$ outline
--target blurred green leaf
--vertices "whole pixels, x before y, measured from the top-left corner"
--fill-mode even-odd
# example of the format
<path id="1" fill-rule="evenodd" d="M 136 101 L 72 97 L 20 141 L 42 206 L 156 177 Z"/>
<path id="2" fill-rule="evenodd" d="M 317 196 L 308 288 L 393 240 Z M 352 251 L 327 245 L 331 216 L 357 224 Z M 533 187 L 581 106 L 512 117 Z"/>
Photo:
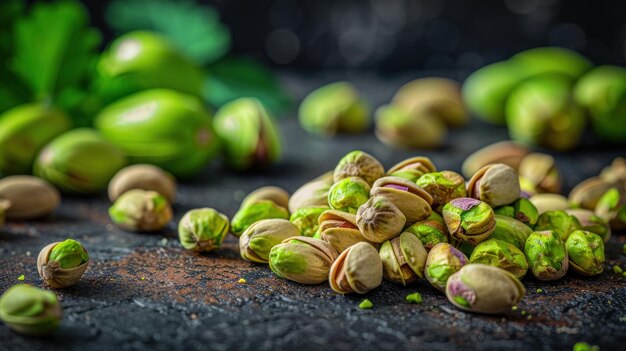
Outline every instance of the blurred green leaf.
<path id="1" fill-rule="evenodd" d="M 187 56 L 199 65 L 204 65 L 217 60 L 228 52 L 230 45 L 230 33 L 227 27 L 221 24 L 218 13 L 212 7 L 199 5 L 192 1 L 154 0 L 144 0 L 128 1 L 118 0 L 111 3 L 106 12 L 106 18 L 108 25 L 121 32 L 136 30 L 151 30 L 163 34 Z"/>
<path id="2" fill-rule="evenodd" d="M 24 12 L 24 2 L 19 0 L 11 0 L 0 3 L 0 112 L 17 105 L 26 102 L 28 98 L 28 90 L 23 81 L 10 70 L 8 66 L 9 62 L 8 58 L 12 55 L 14 45 L 13 36 L 15 23 Z"/>

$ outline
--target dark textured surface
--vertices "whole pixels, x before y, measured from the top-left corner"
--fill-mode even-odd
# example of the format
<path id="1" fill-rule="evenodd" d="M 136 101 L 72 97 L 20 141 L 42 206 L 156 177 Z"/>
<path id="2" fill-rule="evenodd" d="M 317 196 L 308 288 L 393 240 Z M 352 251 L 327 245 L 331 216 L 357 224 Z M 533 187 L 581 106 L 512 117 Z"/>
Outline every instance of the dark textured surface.
<path id="1" fill-rule="evenodd" d="M 596 278 L 584 278 L 571 274 L 558 282 L 540 283 L 529 277 L 523 280 L 528 292 L 517 310 L 503 316 L 485 316 L 459 312 L 423 280 L 407 288 L 387 283 L 365 296 L 375 304 L 371 311 L 356 308 L 363 296 L 338 296 L 327 286 L 300 286 L 275 277 L 267 267 L 247 263 L 239 258 L 236 237 L 229 236 L 222 250 L 204 256 L 183 251 L 176 238 L 175 221 L 161 234 L 136 234 L 123 232 L 110 224 L 106 211 L 109 205 L 105 195 L 94 198 L 64 197 L 63 205 L 49 218 L 36 222 L 12 223 L 0 229 L 0 292 L 18 282 L 17 277 L 24 273 L 26 283 L 42 286 L 35 267 L 36 255 L 47 243 L 73 237 L 84 243 L 92 258 L 89 269 L 75 287 L 57 291 L 64 307 L 65 315 L 61 329 L 50 338 L 35 339 L 19 336 L 0 326 L 0 350 L 144 350 L 201 349 L 230 350 L 330 349 L 349 350 L 361 349 L 482 350 L 569 350 L 577 340 L 600 345 L 603 350 L 617 350 L 626 344 L 626 280 L 613 274 L 610 268 L 615 264 L 626 265 L 626 256 L 620 252 L 626 236 L 616 234 L 607 245 L 606 271 Z M 301 131 L 293 118 L 281 120 L 286 156 L 278 167 L 260 174 L 233 174 L 216 167 L 194 180 L 181 184 L 175 211 L 177 220 L 189 209 L 208 205 L 232 216 L 244 194 L 262 185 L 278 185 L 292 191 L 304 182 L 332 168 L 343 154 L 357 148 L 373 153 L 388 167 L 407 157 L 422 154 L 430 156 L 439 168 L 459 171 L 462 160 L 476 148 L 506 138 L 505 130 L 474 122 L 469 129 L 452 132 L 445 150 L 414 152 L 391 149 L 378 142 L 372 134 L 331 139 L 313 138 Z M 569 188 L 609 164 L 613 157 L 626 155 L 624 147 L 591 148 L 585 146 L 571 154 L 557 155 Z M 353 79 L 376 106 L 386 102 L 405 77 L 360 77 Z M 290 75 L 285 79 L 296 96 L 300 96 L 310 88 L 326 81 L 324 77 L 301 77 Z M 425 299 L 421 305 L 410 305 L 403 300 L 406 294 L 419 291 Z M 248 283 L 237 283 L 242 276 Z"/>

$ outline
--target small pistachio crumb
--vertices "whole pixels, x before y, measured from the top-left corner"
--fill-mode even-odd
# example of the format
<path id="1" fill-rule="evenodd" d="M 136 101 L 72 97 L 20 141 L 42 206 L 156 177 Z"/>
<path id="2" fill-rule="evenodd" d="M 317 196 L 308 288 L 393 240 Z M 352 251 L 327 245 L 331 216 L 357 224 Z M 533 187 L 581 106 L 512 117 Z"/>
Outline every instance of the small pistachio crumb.
<path id="1" fill-rule="evenodd" d="M 619 265 L 615 265 L 614 267 L 613 265 L 613 272 L 616 274 L 622 274 L 625 272 L 622 269 Z"/>
<path id="2" fill-rule="evenodd" d="M 539 288 L 535 291 L 538 293 L 542 293 L 543 291 L 543 290 Z"/>
<path id="3" fill-rule="evenodd" d="M 527 320 L 531 320 L 532 319 L 532 315 L 528 315 L 527 318 Z"/>
<path id="4" fill-rule="evenodd" d="M 600 349 L 598 346 L 594 345 L 593 346 L 585 342 L 577 342 L 573 347 L 573 351 L 599 351 Z"/>
<path id="5" fill-rule="evenodd" d="M 410 294 L 405 297 L 405 300 L 409 302 L 409 303 L 418 304 L 422 303 L 423 301 L 422 295 L 416 292 L 417 293 Z"/>
<path id="6" fill-rule="evenodd" d="M 20 275 L 17 279 L 19 281 L 24 281 L 25 279 L 25 275 L 24 274 Z"/>
<path id="7" fill-rule="evenodd" d="M 365 299 L 357 306 L 361 309 L 371 309 L 373 307 L 373 303 L 368 299 Z"/>
<path id="8" fill-rule="evenodd" d="M 243 278 L 240 278 L 238 281 L 239 284 L 243 284 L 247 283 L 247 280 Z"/>
<path id="9" fill-rule="evenodd" d="M 139 278 L 143 281 L 145 280 L 145 277 L 141 276 L 143 277 Z"/>
<path id="10" fill-rule="evenodd" d="M 512 311 L 514 311 L 518 310 L 519 307 L 517 306 L 512 306 Z"/>
<path id="11" fill-rule="evenodd" d="M 524 310 L 522 311 L 521 312 L 522 315 L 526 315 L 528 313 Z"/>

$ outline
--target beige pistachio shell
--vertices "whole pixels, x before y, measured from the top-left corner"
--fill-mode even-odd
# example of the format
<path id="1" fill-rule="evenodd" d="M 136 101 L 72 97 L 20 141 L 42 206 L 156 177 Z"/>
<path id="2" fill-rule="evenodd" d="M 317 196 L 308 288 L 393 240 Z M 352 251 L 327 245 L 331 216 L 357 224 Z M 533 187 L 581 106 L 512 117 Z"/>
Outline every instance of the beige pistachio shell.
<path id="1" fill-rule="evenodd" d="M 504 164 L 501 163 L 497 164 L 490 164 L 480 169 L 469 181 L 467 190 L 468 196 L 481 200 L 493 207 L 501 206 L 509 204 L 518 199 L 521 191 L 519 181 L 519 177 L 514 168 Z"/>
<path id="2" fill-rule="evenodd" d="M 538 189 L 542 192 L 555 193 L 560 193 L 562 188 L 562 179 L 559 172 L 556 167 L 555 159 L 549 155 L 541 153 L 531 153 L 523 158 L 519 166 L 519 176 L 524 178 L 531 182 Z"/>
<path id="3" fill-rule="evenodd" d="M 288 204 L 289 213 L 293 213 L 302 208 L 320 206 L 328 206 L 328 193 L 333 184 L 332 178 L 328 179 L 328 177 L 321 177 L 305 184 L 295 191 L 289 199 Z"/>
<path id="4" fill-rule="evenodd" d="M 352 214 L 336 210 L 327 210 L 319 216 L 319 226 L 320 238 L 328 242 L 337 252 L 341 253 L 354 244 L 361 242 L 365 242 L 374 246 L 378 245 L 369 241 L 362 235 L 356 224 L 356 216 Z"/>
<path id="5" fill-rule="evenodd" d="M 61 198 L 58 190 L 45 180 L 32 176 L 22 175 L 0 178 L 0 199 L 5 199 L 9 201 L 11 206 L 6 209 L 5 215 L 8 220 L 28 220 L 38 218 L 52 213 L 56 207 L 60 204 Z"/>
<path id="6" fill-rule="evenodd" d="M 176 180 L 172 174 L 156 166 L 147 164 L 138 164 L 126 167 L 119 171 L 110 181 L 108 187 L 108 194 L 110 201 L 114 202 L 120 195 L 127 191 L 134 189 L 138 189 L 155 191 L 167 198 L 170 203 L 174 203 L 176 196 Z"/>
<path id="7" fill-rule="evenodd" d="M 258 263 L 268 263 L 271 249 L 285 240 L 292 237 L 300 236 L 298 228 L 292 223 L 287 220 L 281 219 L 265 219 L 254 223 L 244 231 L 239 240 L 240 251 L 241 257 L 245 260 Z"/>
<path id="8" fill-rule="evenodd" d="M 318 284 L 328 280 L 330 268 L 339 254 L 328 243 L 323 240 L 300 236 L 287 238 L 280 244 L 273 247 L 270 252 L 269 266 L 272 271 L 279 276 L 286 279 L 303 284 Z"/>
<path id="9" fill-rule="evenodd" d="M 64 269 L 59 266 L 58 262 L 55 261 L 49 262 L 50 255 L 55 246 L 61 242 L 56 242 L 48 245 L 41 250 L 37 259 L 37 269 L 45 284 L 46 284 L 53 288 L 57 289 L 66 288 L 75 285 L 76 283 L 82 276 L 86 270 L 88 265 L 88 261 L 83 264 L 71 269 Z"/>
<path id="10" fill-rule="evenodd" d="M 373 242 L 380 243 L 398 236 L 401 232 L 406 222 L 406 218 L 400 209 L 384 196 L 373 196 L 364 204 L 360 207 L 356 215 L 358 228 L 366 239 Z"/>
<path id="11" fill-rule="evenodd" d="M 558 194 L 542 193 L 544 194 L 536 194 L 529 198 L 529 200 L 537 209 L 539 215 L 545 212 L 559 210 L 565 210 L 569 208 L 569 203 L 567 198 L 562 195 Z"/>
<path id="12" fill-rule="evenodd" d="M 370 185 L 374 183 L 379 178 L 383 177 L 385 173 L 383 166 L 375 157 L 365 152 L 359 150 L 355 150 L 345 155 L 338 163 L 333 174 L 333 178 L 335 183 L 343 179 L 351 177 L 359 177 L 366 181 Z"/>
<path id="13" fill-rule="evenodd" d="M 383 275 L 387 280 L 404 285 L 409 284 L 420 278 L 424 278 L 424 268 L 428 254 L 420 240 L 414 235 L 405 231 L 400 236 L 384 242 L 382 245 L 379 253 L 383 264 Z"/>
<path id="14" fill-rule="evenodd" d="M 605 181 L 609 183 L 622 183 L 626 181 L 626 159 L 622 157 L 618 157 L 613 160 L 611 164 L 603 169 L 600 174 L 600 178 Z"/>
<path id="15" fill-rule="evenodd" d="M 476 151 L 466 158 L 462 166 L 462 172 L 465 177 L 470 178 L 479 170 L 483 167 L 489 164 L 502 163 L 510 166 L 515 169 L 518 169 L 519 165 L 524 157 L 529 153 L 529 150 L 524 146 L 508 141 L 503 141 L 492 144 Z"/>
<path id="16" fill-rule="evenodd" d="M 398 163 L 393 166 L 388 170 L 387 175 L 392 175 L 399 171 L 406 171 L 410 170 L 417 171 L 421 172 L 422 174 L 436 172 L 437 170 L 433 163 L 428 157 L 420 156 L 416 156 L 402 161 Z"/>
<path id="17" fill-rule="evenodd" d="M 250 193 L 242 200 L 241 207 L 245 207 L 250 204 L 262 200 L 269 200 L 282 207 L 287 208 L 289 203 L 289 193 L 285 190 L 279 187 L 273 186 L 266 186 L 259 188 Z"/>
<path id="18" fill-rule="evenodd" d="M 431 195 L 415 184 L 415 183 L 403 178 L 391 176 L 387 176 L 377 180 L 374 184 L 370 192 L 370 196 L 383 196 L 390 200 L 393 204 L 397 206 L 404 215 L 407 223 L 413 223 L 429 217 L 432 211 L 431 206 L 433 200 Z"/>
<path id="19" fill-rule="evenodd" d="M 594 211 L 598 201 L 608 190 L 612 188 L 612 184 L 599 177 L 592 177 L 583 181 L 574 187 L 569 194 L 569 203 L 575 207 L 579 207 Z"/>
<path id="20" fill-rule="evenodd" d="M 329 282 L 332 289 L 338 293 L 345 294 L 354 292 L 360 294 L 364 294 L 376 288 L 382 283 L 383 273 L 382 263 L 377 251 L 373 246 L 367 243 L 361 242 L 353 245 L 346 249 L 335 261 L 331 267 L 329 277 Z"/>
<path id="21" fill-rule="evenodd" d="M 5 221 L 5 214 L 7 210 L 11 207 L 11 202 L 8 200 L 4 199 L 0 199 L 0 225 L 3 225 Z"/>

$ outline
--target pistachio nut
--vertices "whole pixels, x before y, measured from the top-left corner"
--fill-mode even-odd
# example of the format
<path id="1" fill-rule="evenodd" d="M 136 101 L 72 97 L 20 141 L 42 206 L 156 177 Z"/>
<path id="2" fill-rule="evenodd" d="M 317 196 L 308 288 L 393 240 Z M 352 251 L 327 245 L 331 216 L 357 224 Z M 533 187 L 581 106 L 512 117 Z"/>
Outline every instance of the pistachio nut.
<path id="1" fill-rule="evenodd" d="M 550 155 L 539 153 L 531 153 L 523 158 L 518 168 L 519 176 L 524 178 L 534 185 L 540 192 L 555 193 L 560 193 L 562 188 L 562 177 L 556 165 L 555 159 Z"/>
<path id="2" fill-rule="evenodd" d="M 565 242 L 568 236 L 574 231 L 582 228 L 581 224 L 575 216 L 569 214 L 562 210 L 558 210 L 554 211 L 548 211 L 541 214 L 538 219 L 537 223 L 534 228 L 535 231 L 552 230 L 558 234 L 560 239 Z"/>
<path id="3" fill-rule="evenodd" d="M 426 261 L 428 254 L 420 240 L 412 233 L 404 232 L 397 237 L 386 241 L 382 244 L 379 253 L 383 268 L 383 275 L 387 280 L 404 285 L 410 284 L 419 278 L 423 278 Z"/>
<path id="4" fill-rule="evenodd" d="M 371 155 L 361 151 L 356 150 L 349 153 L 340 159 L 334 171 L 333 177 L 335 183 L 343 179 L 350 177 L 359 177 L 366 181 L 370 186 L 379 178 L 383 177 L 385 173 L 383 167 L 379 161 Z"/>
<path id="5" fill-rule="evenodd" d="M 150 190 L 155 191 L 167 198 L 170 203 L 174 203 L 176 195 L 176 179 L 168 172 L 156 166 L 145 164 L 136 164 L 121 169 L 110 181 L 108 187 L 108 194 L 110 201 L 114 202 L 120 195 L 129 190 L 135 189 Z"/>
<path id="6" fill-rule="evenodd" d="M 568 270 L 569 264 L 568 256 L 564 243 L 556 232 L 548 230 L 546 231 L 538 231 L 531 233 L 526 242 L 524 248 L 524 252 L 528 260 L 531 271 L 536 279 L 544 281 L 557 280 L 564 276 Z"/>
<path id="7" fill-rule="evenodd" d="M 5 112 L 0 115 L 0 175 L 27 174 L 31 172 L 36 156 L 45 145 L 60 134 L 70 129 L 71 125 L 69 117 L 61 111 L 41 104 L 28 104 L 15 107 Z"/>
<path id="8" fill-rule="evenodd" d="M 617 188 L 611 188 L 599 199 L 595 210 L 597 215 L 609 222 L 612 228 L 617 229 L 622 229 L 626 228 L 626 195 L 622 195 Z"/>
<path id="9" fill-rule="evenodd" d="M 417 222 L 404 229 L 404 231 L 414 234 L 422 243 L 427 251 L 429 251 L 436 245 L 440 243 L 448 243 L 448 233 L 442 217 L 437 213 L 433 211 L 427 219 Z"/>
<path id="10" fill-rule="evenodd" d="M 239 237 L 249 226 L 258 221 L 264 219 L 271 219 L 273 218 L 289 220 L 289 212 L 283 207 L 278 205 L 270 200 L 260 200 L 239 209 L 232 218 L 231 223 L 231 231 L 234 235 Z"/>
<path id="11" fill-rule="evenodd" d="M 72 286 L 80 279 L 86 270 L 89 262 L 89 255 L 83 246 L 78 242 L 72 239 L 68 239 L 62 242 L 56 242 L 48 245 L 41 250 L 37 259 L 37 268 L 41 277 L 46 284 L 54 288 L 64 288 Z"/>
<path id="12" fill-rule="evenodd" d="M 523 250 L 526 241 L 528 237 L 533 231 L 533 229 L 522 222 L 510 217 L 496 214 L 495 216 L 496 222 L 496 226 L 491 238 L 501 240 L 507 242 L 517 247 L 518 249 Z"/>
<path id="13" fill-rule="evenodd" d="M 58 191 L 51 184 L 44 180 L 36 177 L 23 175 L 21 176 L 11 176 L 0 179 L 0 199 L 5 199 L 10 203 L 10 207 L 5 209 L 5 215 L 7 219 L 24 220 L 28 220 L 33 219 L 47 215 L 53 212 L 60 203 L 61 199 Z"/>
<path id="14" fill-rule="evenodd" d="M 211 208 L 200 208 L 188 211 L 181 219 L 178 226 L 179 239 L 182 246 L 186 249 L 201 252 L 208 252 L 219 248 L 229 231 L 229 221 L 226 216 Z"/>
<path id="15" fill-rule="evenodd" d="M 433 247 L 428 254 L 424 270 L 425 276 L 432 286 L 441 291 L 444 292 L 448 278 L 459 270 L 465 265 L 469 263 L 468 258 L 460 251 L 448 243 L 440 243 Z"/>
<path id="16" fill-rule="evenodd" d="M 418 180 L 423 174 L 430 173 L 438 171 L 431 160 L 427 157 L 421 156 L 417 156 L 402 161 L 393 166 L 388 170 L 387 175 L 392 176 L 400 177 L 414 182 Z"/>
<path id="17" fill-rule="evenodd" d="M 10 209 L 11 205 L 10 201 L 5 199 L 0 199 L 0 226 L 4 224 L 5 222 L 5 214 L 8 209 Z"/>
<path id="18" fill-rule="evenodd" d="M 242 201 L 240 207 L 243 208 L 255 202 L 262 200 L 269 200 L 282 207 L 287 208 L 289 201 L 289 193 L 285 190 L 279 187 L 273 186 L 264 186 L 253 191 L 246 196 Z"/>
<path id="19" fill-rule="evenodd" d="M 536 184 L 525 178 L 520 176 L 519 178 L 520 188 L 521 190 L 520 197 L 527 198 L 529 198 L 541 192 L 539 190 L 536 185 Z"/>
<path id="20" fill-rule="evenodd" d="M 536 208 L 539 215 L 549 211 L 564 210 L 569 209 L 569 203 L 566 197 L 562 195 L 558 194 L 542 193 L 544 194 L 537 194 L 530 197 L 529 200 Z"/>
<path id="21" fill-rule="evenodd" d="M 348 248 L 341 253 L 331 266 L 329 276 L 329 282 L 332 289 L 341 294 L 355 293 L 364 294 L 376 288 L 382 283 L 383 273 L 383 265 L 376 249 L 368 243 L 361 242 L 353 245 Z"/>
<path id="22" fill-rule="evenodd" d="M 518 199 L 521 191 L 517 172 L 511 167 L 504 164 L 491 164 L 480 169 L 469 181 L 467 188 L 467 192 L 468 196 L 481 200 L 493 207 L 501 206 L 509 204 Z"/>
<path id="23" fill-rule="evenodd" d="M 622 157 L 617 157 L 612 161 L 611 165 L 607 166 L 601 172 L 599 177 L 606 182 L 613 184 L 626 184 L 626 159 Z M 622 185 L 622 187 L 626 186 L 626 185 Z"/>
<path id="24" fill-rule="evenodd" d="M 431 205 L 433 200 L 430 194 L 425 191 L 414 183 L 401 177 L 387 176 L 378 179 L 374 184 L 370 193 L 371 196 L 384 196 L 397 206 L 404 215 L 407 223 L 411 223 L 428 218 L 432 212 Z"/>
<path id="25" fill-rule="evenodd" d="M 559 47 L 539 47 L 520 52 L 512 57 L 510 61 L 514 62 L 519 65 L 520 69 L 524 70 L 528 76 L 538 75 L 546 73 L 555 73 L 563 75 L 571 79 L 576 79 L 592 68 L 593 64 L 586 58 L 574 51 Z"/>
<path id="26" fill-rule="evenodd" d="M 565 243 L 566 249 L 569 259 L 569 264 L 577 273 L 588 276 L 598 275 L 603 272 L 605 258 L 604 245 L 602 238 L 596 234 L 591 232 L 580 230 L 576 230 L 570 234 Z"/>
<path id="27" fill-rule="evenodd" d="M 62 190 L 77 193 L 92 193 L 104 190 L 110 180 L 127 162 L 124 153 L 121 149 L 105 140 L 94 130 L 84 128 L 69 131 L 55 138 L 40 152 L 34 165 L 34 174 L 46 180 Z"/>
<path id="28" fill-rule="evenodd" d="M 565 211 L 565 212 L 576 217 L 582 226 L 582 230 L 593 232 L 601 237 L 605 243 L 608 241 L 611 236 L 611 228 L 608 222 L 596 214 L 592 211 L 584 209 L 569 209 Z"/>
<path id="29" fill-rule="evenodd" d="M 269 261 L 270 269 L 277 275 L 282 278 L 303 284 L 319 284 L 328 280 L 329 276 L 330 268 L 337 258 L 338 254 L 326 241 L 307 237 L 298 236 L 285 239 L 282 243 L 275 246 L 270 250 Z"/>
<path id="30" fill-rule="evenodd" d="M 406 222 L 406 218 L 400 209 L 392 202 L 388 198 L 381 196 L 373 196 L 364 204 L 358 209 L 356 217 L 358 227 L 364 237 L 368 240 L 372 242 L 380 243 L 398 236 L 401 232 Z"/>
<path id="31" fill-rule="evenodd" d="M 527 147 L 517 143 L 509 141 L 503 141 L 488 145 L 476 151 L 467 157 L 463 163 L 462 168 L 462 172 L 465 177 L 470 178 L 483 167 L 490 164 L 496 164 L 498 163 L 505 164 L 515 169 L 518 169 L 519 165 L 524 157 L 530 152 Z"/>
<path id="32" fill-rule="evenodd" d="M 345 178 L 335 183 L 330 189 L 328 195 L 328 203 L 331 208 L 354 214 L 355 214 L 359 207 L 369 199 L 370 191 L 370 185 L 360 177 L 348 177 L 350 178 Z"/>
<path id="33" fill-rule="evenodd" d="M 281 243 L 286 239 L 299 236 L 299 230 L 295 225 L 284 219 L 264 219 L 254 223 L 244 231 L 239 240 L 241 257 L 245 260 L 258 263 L 268 263 L 271 249 L 275 246 Z"/>
<path id="34" fill-rule="evenodd" d="M 59 327 L 62 316 L 62 308 L 55 294 L 49 291 L 32 286 L 23 284 L 19 284 L 11 287 L 4 292 L 0 298 L 0 320 L 11 329 L 17 333 L 34 336 L 41 336 L 51 334 Z"/>
<path id="35" fill-rule="evenodd" d="M 524 198 L 520 198 L 509 205 L 502 206 L 494 209 L 494 213 L 498 215 L 502 215 L 513 218 L 529 226 L 534 226 L 538 219 L 539 213 L 537 209 L 533 203 L 528 199 Z"/>
<path id="36" fill-rule="evenodd" d="M 427 173 L 421 176 L 416 182 L 416 184 L 432 196 L 432 207 L 439 210 L 448 202 L 453 199 L 467 196 L 466 195 L 465 180 L 462 176 L 455 172 L 448 171 L 437 172 Z"/>
<path id="37" fill-rule="evenodd" d="M 341 253 L 351 246 L 359 242 L 366 242 L 377 248 L 377 244 L 369 241 L 363 236 L 358 228 L 355 215 L 340 211 L 334 210 L 327 210 L 319 216 L 319 238 L 327 242 L 339 253 Z"/>
<path id="38" fill-rule="evenodd" d="M 149 232 L 158 231 L 164 228 L 173 216 L 172 209 L 169 203 L 165 197 L 156 192 L 137 189 L 133 189 L 122 194 L 109 209 L 109 214 L 113 222 L 122 228 L 128 230 L 142 232 Z"/>
<path id="39" fill-rule="evenodd" d="M 591 177 L 576 185 L 569 194 L 569 204 L 573 207 L 591 210 L 595 210 L 598 201 L 613 185 L 600 177 Z"/>
<path id="40" fill-rule="evenodd" d="M 332 173 L 330 179 L 325 179 L 325 178 L 314 180 L 303 185 L 293 193 L 289 200 L 288 207 L 290 212 L 294 213 L 301 208 L 319 206 L 328 206 L 328 192 L 333 184 Z"/>
<path id="41" fill-rule="evenodd" d="M 337 133 L 360 133 L 365 131 L 368 127 L 370 123 L 370 108 L 368 103 L 360 97 L 356 88 L 347 82 L 337 82 L 320 87 L 305 97 L 300 106 L 298 115 L 300 124 L 304 130 L 310 133 L 315 134 L 331 136 Z"/>
<path id="42" fill-rule="evenodd" d="M 457 272 L 451 275 L 448 280 L 446 287 L 446 294 L 450 302 L 458 308 L 466 311 L 489 314 L 495 314 L 504 312 L 509 310 L 521 300 L 525 293 L 525 288 L 521 283 L 514 275 L 507 271 L 496 267 L 482 264 L 469 264 L 464 266 Z"/>
<path id="43" fill-rule="evenodd" d="M 521 279 L 525 276 L 528 270 L 528 263 L 524 254 L 517 246 L 506 241 L 496 239 L 492 238 L 477 245 L 470 256 L 470 263 L 478 263 L 485 264 L 503 269 L 513 274 L 516 278 Z"/>
<path id="44" fill-rule="evenodd" d="M 425 111 L 415 112 L 409 112 L 398 107 L 386 105 L 379 108 L 376 112 L 375 124 L 376 126 L 375 133 L 378 139 L 386 144 L 394 147 L 420 149 L 427 148 L 435 148 L 443 146 L 447 132 L 445 125 L 436 116 Z"/>
<path id="45" fill-rule="evenodd" d="M 452 200 L 444 206 L 442 213 L 445 222 L 451 237 L 457 240 L 474 246 L 483 241 L 487 240 L 495 229 L 496 223 L 494 213 L 492 208 L 484 202 L 471 198 L 458 198 Z"/>
<path id="46" fill-rule="evenodd" d="M 313 236 L 317 231 L 319 227 L 319 218 L 322 213 L 330 209 L 327 207 L 306 207 L 302 208 L 291 214 L 289 221 L 295 225 L 298 229 L 301 236 L 313 237 Z"/>
<path id="47" fill-rule="evenodd" d="M 275 123 L 260 101 L 254 98 L 241 98 L 223 105 L 217 112 L 213 124 L 216 132 L 224 146 L 225 158 L 228 165 L 237 170 L 242 170 L 273 165 L 280 159 L 282 152 L 281 140 Z"/>

